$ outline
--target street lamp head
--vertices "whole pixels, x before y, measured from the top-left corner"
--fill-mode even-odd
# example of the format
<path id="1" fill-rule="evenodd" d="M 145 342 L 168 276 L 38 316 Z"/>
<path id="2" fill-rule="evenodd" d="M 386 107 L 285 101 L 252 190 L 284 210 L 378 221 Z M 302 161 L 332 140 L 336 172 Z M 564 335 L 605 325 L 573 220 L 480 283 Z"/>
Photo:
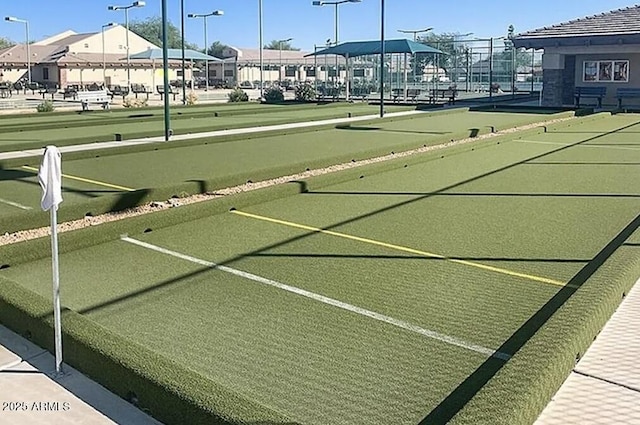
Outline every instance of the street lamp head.
<path id="1" fill-rule="evenodd" d="M 112 11 L 116 11 L 121 9 L 121 7 L 117 6 L 108 6 L 108 10 Z"/>
<path id="2" fill-rule="evenodd" d="M 324 2 L 320 1 L 313 1 L 312 4 L 314 6 L 322 6 Z"/>
<path id="3" fill-rule="evenodd" d="M 195 14 L 190 13 L 190 14 L 187 15 L 188 18 L 194 18 L 199 17 Z"/>
<path id="4" fill-rule="evenodd" d="M 11 16 L 6 16 L 4 19 L 6 20 L 4 21 L 15 22 L 17 21 L 17 18 Z"/>
<path id="5" fill-rule="evenodd" d="M 224 11 L 220 10 L 216 10 L 212 12 L 212 16 L 222 16 L 224 15 Z"/>
<path id="6" fill-rule="evenodd" d="M 134 7 L 144 7 L 146 5 L 145 1 L 136 1 L 131 5 Z"/>
<path id="7" fill-rule="evenodd" d="M 363 0 L 348 0 L 348 2 L 354 3 L 358 3 L 362 1 Z"/>
<path id="8" fill-rule="evenodd" d="M 115 22 L 110 22 L 101 26 L 103 27 L 101 28 L 105 28 L 114 26 L 119 25 Z"/>

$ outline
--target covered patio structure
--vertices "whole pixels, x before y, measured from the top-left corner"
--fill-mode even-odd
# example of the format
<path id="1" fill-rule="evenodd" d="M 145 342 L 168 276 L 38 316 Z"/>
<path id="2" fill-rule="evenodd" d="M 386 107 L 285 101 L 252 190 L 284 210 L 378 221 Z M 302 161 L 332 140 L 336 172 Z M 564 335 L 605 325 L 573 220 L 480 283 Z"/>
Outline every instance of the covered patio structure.
<path id="1" fill-rule="evenodd" d="M 382 44 L 380 40 L 375 40 L 371 41 L 364 41 L 346 42 L 311 53 L 305 56 L 335 55 L 344 57 L 346 62 L 346 76 L 345 80 L 346 90 L 346 99 L 349 100 L 350 94 L 350 85 L 351 75 L 349 71 L 350 67 L 350 60 L 356 57 L 380 55 L 382 52 Z M 408 54 L 414 56 L 417 54 L 443 54 L 443 52 L 428 45 L 405 39 L 384 40 L 384 54 L 404 54 L 403 66 L 397 67 L 403 71 L 403 97 L 406 101 L 408 90 L 407 84 Z M 394 65 L 392 60 L 389 69 Z M 380 75 L 379 78 L 384 78 L 384 75 Z M 381 93 L 382 99 L 385 93 Z"/>

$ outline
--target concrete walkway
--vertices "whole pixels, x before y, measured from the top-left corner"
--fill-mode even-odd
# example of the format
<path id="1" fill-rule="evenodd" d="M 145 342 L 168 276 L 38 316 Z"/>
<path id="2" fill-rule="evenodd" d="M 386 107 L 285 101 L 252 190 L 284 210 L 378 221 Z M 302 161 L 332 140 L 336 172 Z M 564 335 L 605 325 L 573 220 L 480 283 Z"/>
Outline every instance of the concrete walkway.
<path id="1" fill-rule="evenodd" d="M 52 355 L 4 327 L 0 325 L 0 424 L 25 425 L 46 424 L 57 425 L 90 424 L 102 425 L 115 424 L 159 425 L 160 423 L 124 400 L 118 397 L 69 366 L 64 365 L 63 373 L 58 376 L 55 372 L 55 361 Z"/>
<path id="2" fill-rule="evenodd" d="M 535 425 L 554 425 L 577 424 L 593 425 L 640 424 L 640 284 L 638 281 L 574 369 L 568 378 L 535 423 Z"/>
<path id="3" fill-rule="evenodd" d="M 338 118 L 315 121 L 302 122 L 267 126 L 242 128 L 185 134 L 172 136 L 169 141 L 179 141 L 193 139 L 221 137 L 230 135 L 247 134 L 270 131 L 311 127 L 337 124 L 370 120 L 378 118 L 380 115 L 367 115 L 365 116 Z M 153 137 L 120 141 L 91 143 L 60 147 L 61 153 L 100 149 L 105 149 L 126 146 L 154 143 L 165 143 L 164 136 Z M 43 155 L 43 149 L 34 149 L 6 152 L 0 152 L 0 160 L 23 158 Z M 414 115 L 424 113 L 434 112 L 413 110 L 408 111 L 389 113 L 384 116 L 388 118 Z"/>

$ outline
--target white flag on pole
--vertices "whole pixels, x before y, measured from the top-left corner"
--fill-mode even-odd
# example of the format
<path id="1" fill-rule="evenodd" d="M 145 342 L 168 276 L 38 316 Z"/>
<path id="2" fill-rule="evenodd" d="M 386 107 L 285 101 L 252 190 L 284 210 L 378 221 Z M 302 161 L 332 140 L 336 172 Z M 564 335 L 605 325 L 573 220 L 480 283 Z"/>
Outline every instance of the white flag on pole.
<path id="1" fill-rule="evenodd" d="M 49 211 L 53 206 L 57 210 L 58 206 L 62 201 L 62 184 L 61 161 L 61 154 L 56 146 L 47 146 L 43 158 L 38 175 L 39 182 L 43 190 L 41 204 L 42 210 Z"/>
<path id="2" fill-rule="evenodd" d="M 53 146 L 47 146 L 43 158 L 38 175 L 39 182 L 43 190 L 43 194 L 41 204 L 42 209 L 50 212 L 51 227 L 52 263 L 53 287 L 54 319 L 55 349 L 55 357 L 56 373 L 62 373 L 62 346 L 61 313 L 59 274 L 58 245 L 57 230 L 57 212 L 58 206 L 62 201 L 62 184 L 61 161 L 61 154 L 57 147 Z"/>

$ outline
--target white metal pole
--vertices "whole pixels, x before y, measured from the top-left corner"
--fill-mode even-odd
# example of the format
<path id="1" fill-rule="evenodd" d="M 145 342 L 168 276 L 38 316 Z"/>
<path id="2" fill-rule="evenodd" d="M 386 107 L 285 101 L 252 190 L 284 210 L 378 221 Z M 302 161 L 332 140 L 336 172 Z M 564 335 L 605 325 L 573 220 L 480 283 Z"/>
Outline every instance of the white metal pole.
<path id="1" fill-rule="evenodd" d="M 103 66 L 103 83 L 106 88 L 106 62 L 105 45 L 105 41 L 104 28 L 105 28 L 103 25 L 102 30 L 102 46 Z"/>
<path id="2" fill-rule="evenodd" d="M 125 10 L 125 14 L 126 36 L 126 48 L 127 70 L 127 90 L 130 90 L 131 85 L 130 76 L 130 60 L 129 37 L 129 27 L 128 10 L 129 6 L 124 9 Z"/>
<path id="3" fill-rule="evenodd" d="M 53 283 L 54 322 L 55 342 L 55 358 L 56 372 L 60 374 L 62 366 L 62 344 L 61 321 L 60 289 L 59 278 L 58 240 L 57 233 L 57 207 L 53 206 L 50 210 L 51 224 L 52 261 Z"/>
<path id="4" fill-rule="evenodd" d="M 260 73 L 260 99 L 262 100 L 264 97 L 264 77 L 263 54 L 263 24 L 262 0 L 259 0 L 259 51 Z"/>
<path id="5" fill-rule="evenodd" d="M 29 30 L 29 23 L 26 19 L 25 21 L 26 29 L 26 45 L 28 76 L 28 81 L 30 85 L 32 82 L 31 66 L 30 53 Z"/>
<path id="6" fill-rule="evenodd" d="M 206 80 L 205 87 L 205 91 L 208 91 L 209 83 L 209 65 L 208 58 L 206 58 L 205 61 L 205 76 Z M 204 37 L 205 51 L 205 55 L 207 52 L 208 47 L 207 40 L 207 18 L 206 14 L 203 18 L 204 24 Z"/>

